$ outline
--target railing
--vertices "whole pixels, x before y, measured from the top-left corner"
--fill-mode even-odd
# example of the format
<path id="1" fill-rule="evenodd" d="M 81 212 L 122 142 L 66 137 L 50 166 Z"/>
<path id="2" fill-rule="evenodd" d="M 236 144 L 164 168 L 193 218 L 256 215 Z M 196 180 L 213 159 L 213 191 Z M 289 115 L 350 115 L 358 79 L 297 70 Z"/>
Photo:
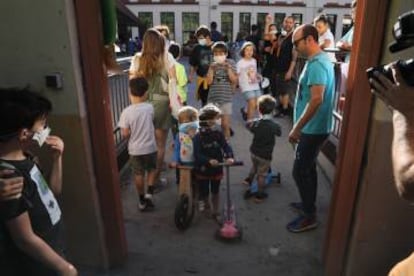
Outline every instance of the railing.
<path id="1" fill-rule="evenodd" d="M 119 118 L 123 109 L 129 105 L 128 88 L 128 69 L 131 58 L 129 57 L 116 60 L 124 70 L 122 74 L 114 74 L 108 75 L 109 93 L 111 111 L 112 125 L 116 148 L 117 154 L 118 168 L 121 169 L 126 162 L 128 158 L 127 149 L 127 141 L 121 137 L 120 129 L 118 126 Z"/>

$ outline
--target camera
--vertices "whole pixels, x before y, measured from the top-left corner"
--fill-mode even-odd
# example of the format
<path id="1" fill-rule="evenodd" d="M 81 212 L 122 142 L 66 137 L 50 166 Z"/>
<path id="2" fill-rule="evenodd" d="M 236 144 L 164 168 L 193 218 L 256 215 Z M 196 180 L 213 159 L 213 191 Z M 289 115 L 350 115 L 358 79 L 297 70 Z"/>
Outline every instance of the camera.
<path id="1" fill-rule="evenodd" d="M 412 11 L 405 13 L 398 17 L 398 19 L 393 28 L 393 34 L 395 41 L 389 45 L 389 50 L 393 53 L 410 47 L 414 45 L 414 9 Z M 411 86 L 414 86 L 414 59 L 407 60 L 397 60 L 396 65 L 400 71 L 403 78 L 406 83 Z M 377 67 L 372 67 L 366 70 L 368 78 L 375 78 L 374 72 L 377 71 L 383 74 L 392 81 L 394 81 L 392 71 L 390 67 L 386 65 L 382 65 Z"/>

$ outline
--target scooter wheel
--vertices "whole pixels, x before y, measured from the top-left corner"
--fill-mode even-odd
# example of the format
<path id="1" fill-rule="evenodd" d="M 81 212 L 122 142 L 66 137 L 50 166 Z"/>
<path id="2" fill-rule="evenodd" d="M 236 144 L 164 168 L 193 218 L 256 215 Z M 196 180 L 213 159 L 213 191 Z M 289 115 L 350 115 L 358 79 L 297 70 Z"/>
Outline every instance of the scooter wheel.
<path id="1" fill-rule="evenodd" d="M 194 215 L 194 206 L 190 206 L 189 201 L 189 199 L 187 195 L 182 195 L 177 203 L 175 210 L 175 214 L 174 218 L 175 224 L 178 229 L 182 231 L 186 230 L 189 226 L 190 225 Z"/>

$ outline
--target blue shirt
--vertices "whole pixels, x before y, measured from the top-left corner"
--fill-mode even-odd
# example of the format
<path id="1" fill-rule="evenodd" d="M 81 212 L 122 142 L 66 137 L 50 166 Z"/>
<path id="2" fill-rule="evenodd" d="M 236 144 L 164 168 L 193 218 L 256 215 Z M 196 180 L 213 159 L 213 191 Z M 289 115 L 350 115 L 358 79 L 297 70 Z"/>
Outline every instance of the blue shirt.
<path id="1" fill-rule="evenodd" d="M 307 61 L 300 76 L 299 81 L 298 89 L 295 101 L 294 120 L 294 124 L 298 121 L 310 100 L 311 96 L 310 88 L 314 85 L 321 85 L 325 87 L 325 90 L 323 96 L 323 101 L 314 115 L 306 124 L 302 129 L 302 133 L 309 134 L 329 134 L 332 130 L 333 105 L 335 88 L 334 71 L 334 66 L 326 53 L 322 52 L 314 56 Z"/>

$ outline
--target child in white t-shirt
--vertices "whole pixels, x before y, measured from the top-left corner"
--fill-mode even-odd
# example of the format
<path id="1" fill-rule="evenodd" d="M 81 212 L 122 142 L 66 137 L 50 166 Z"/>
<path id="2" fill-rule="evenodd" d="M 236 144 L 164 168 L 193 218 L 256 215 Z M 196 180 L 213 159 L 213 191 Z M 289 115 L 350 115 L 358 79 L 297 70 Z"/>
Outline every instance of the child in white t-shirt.
<path id="1" fill-rule="evenodd" d="M 257 102 L 257 98 L 261 96 L 262 94 L 259 84 L 261 77 L 257 72 L 257 62 L 254 57 L 255 47 L 252 42 L 245 42 L 242 47 L 240 51 L 240 55 L 242 56 L 242 59 L 238 61 L 236 65 L 240 89 L 244 97 L 247 102 L 247 114 L 246 119 L 250 120 L 254 117 L 254 113 L 256 109 Z"/>
<path id="2" fill-rule="evenodd" d="M 121 136 L 128 139 L 128 152 L 130 156 L 130 162 L 132 170 L 134 174 L 136 188 L 139 195 L 139 200 L 138 207 L 142 212 L 154 208 L 152 199 L 154 190 L 153 186 L 155 178 L 157 151 L 153 122 L 154 116 L 154 109 L 152 105 L 147 102 L 147 97 L 148 83 L 145 78 L 141 77 L 131 78 L 129 82 L 131 105 L 126 108 L 122 111 L 118 125 L 121 129 Z M 145 173 L 147 182 L 147 192 L 145 195 Z"/>

